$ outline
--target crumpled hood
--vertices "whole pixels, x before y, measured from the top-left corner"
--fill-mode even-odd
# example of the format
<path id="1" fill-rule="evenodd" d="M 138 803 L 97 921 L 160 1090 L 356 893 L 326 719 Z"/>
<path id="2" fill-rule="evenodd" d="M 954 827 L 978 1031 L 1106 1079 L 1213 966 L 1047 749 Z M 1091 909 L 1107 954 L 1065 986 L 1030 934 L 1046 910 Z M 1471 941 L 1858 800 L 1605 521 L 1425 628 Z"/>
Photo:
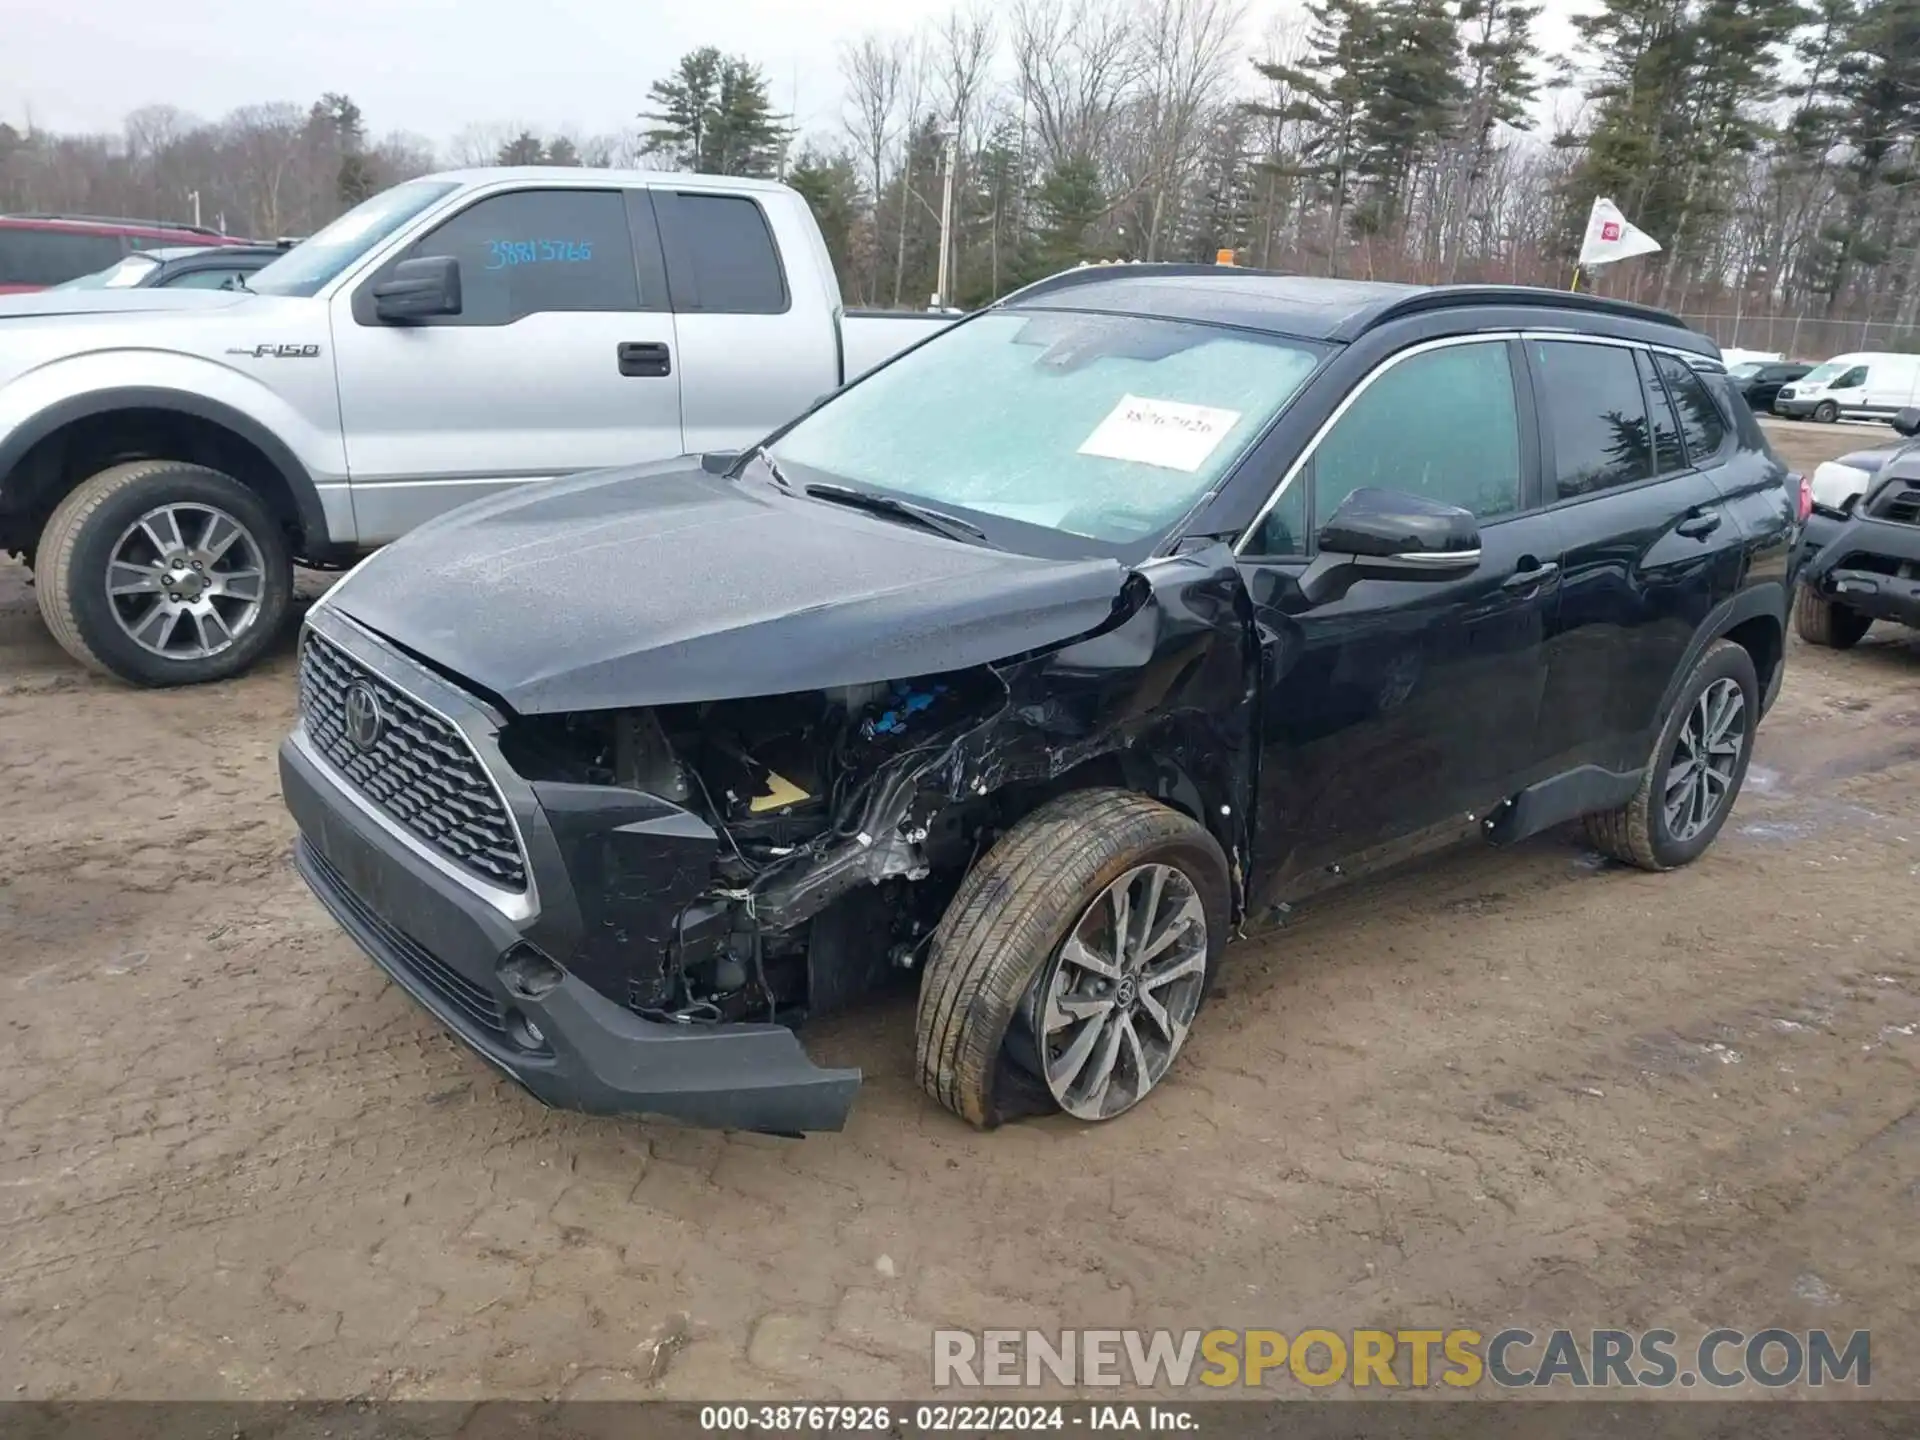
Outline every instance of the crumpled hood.
<path id="1" fill-rule="evenodd" d="M 666 704 L 794 692 L 926 674 L 985 663 L 1084 634 L 1109 618 L 1128 571 L 1112 559 L 1049 560 L 957 542 L 886 519 L 782 492 L 765 482 L 717 477 L 685 459 L 535 485 L 462 508 L 421 526 L 358 568 L 324 603 L 527 714 Z"/>

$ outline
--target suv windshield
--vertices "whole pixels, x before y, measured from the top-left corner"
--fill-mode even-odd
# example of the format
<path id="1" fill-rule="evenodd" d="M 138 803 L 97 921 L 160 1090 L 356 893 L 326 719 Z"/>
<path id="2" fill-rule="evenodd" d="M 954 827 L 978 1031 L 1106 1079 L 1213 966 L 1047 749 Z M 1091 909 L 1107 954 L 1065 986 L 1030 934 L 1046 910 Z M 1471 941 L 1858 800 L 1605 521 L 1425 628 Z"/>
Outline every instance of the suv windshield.
<path id="1" fill-rule="evenodd" d="M 257 293 L 309 297 L 372 248 L 433 203 L 458 188 L 455 181 L 416 181 L 398 185 L 361 203 L 249 278 L 247 287 Z"/>
<path id="2" fill-rule="evenodd" d="M 1749 361 L 1736 364 L 1730 367 L 1727 372 L 1731 378 L 1738 379 L 1754 378 L 1759 375 L 1765 367 L 1762 363 Z"/>
<path id="3" fill-rule="evenodd" d="M 1316 368 L 1326 347 L 1204 324 L 1092 313 L 998 311 L 961 323 L 845 391 L 794 426 L 770 447 L 776 463 L 800 482 L 819 476 L 981 517 L 1000 517 L 1111 545 L 1132 546 L 1167 529 L 1212 488 Z"/>

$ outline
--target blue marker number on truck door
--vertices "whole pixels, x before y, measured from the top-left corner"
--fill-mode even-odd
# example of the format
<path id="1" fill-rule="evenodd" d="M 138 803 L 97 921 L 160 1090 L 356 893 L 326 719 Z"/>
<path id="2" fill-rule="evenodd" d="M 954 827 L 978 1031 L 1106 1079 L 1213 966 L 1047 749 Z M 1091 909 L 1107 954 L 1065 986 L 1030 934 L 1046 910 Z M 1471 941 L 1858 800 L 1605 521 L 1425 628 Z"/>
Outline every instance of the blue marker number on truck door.
<path id="1" fill-rule="evenodd" d="M 581 263 L 591 261 L 593 248 L 591 241 L 541 240 L 513 241 L 489 240 L 489 261 L 485 268 L 492 271 L 525 265 L 555 263 Z"/>

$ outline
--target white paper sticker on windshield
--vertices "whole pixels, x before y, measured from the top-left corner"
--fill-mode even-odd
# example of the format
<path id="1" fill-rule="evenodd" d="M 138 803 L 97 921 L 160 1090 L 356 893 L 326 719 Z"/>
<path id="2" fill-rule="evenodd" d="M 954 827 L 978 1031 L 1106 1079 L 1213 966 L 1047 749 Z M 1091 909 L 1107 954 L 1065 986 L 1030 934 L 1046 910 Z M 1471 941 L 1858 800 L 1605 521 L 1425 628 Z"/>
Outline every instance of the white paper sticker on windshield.
<path id="1" fill-rule="evenodd" d="M 1199 469 L 1241 417 L 1241 412 L 1192 404 L 1140 397 L 1128 393 L 1078 448 L 1081 454 L 1131 461 L 1192 473 Z"/>

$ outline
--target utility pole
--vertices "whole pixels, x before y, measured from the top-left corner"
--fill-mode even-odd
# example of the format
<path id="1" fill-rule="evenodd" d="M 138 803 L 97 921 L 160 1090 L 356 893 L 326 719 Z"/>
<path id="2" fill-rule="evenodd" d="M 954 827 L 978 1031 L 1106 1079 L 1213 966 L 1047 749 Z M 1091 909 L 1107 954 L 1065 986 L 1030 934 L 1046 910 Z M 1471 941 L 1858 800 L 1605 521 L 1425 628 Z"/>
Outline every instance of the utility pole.
<path id="1" fill-rule="evenodd" d="M 957 157 L 957 128 L 950 125 L 943 130 L 945 172 L 938 265 L 939 269 L 933 300 L 934 309 L 944 309 L 949 302 L 948 287 L 949 282 L 956 161 Z"/>
<path id="2" fill-rule="evenodd" d="M 202 222 L 201 193 L 196 189 L 188 193 L 188 198 L 191 203 L 193 212 L 193 223 L 195 227 L 200 227 Z"/>

